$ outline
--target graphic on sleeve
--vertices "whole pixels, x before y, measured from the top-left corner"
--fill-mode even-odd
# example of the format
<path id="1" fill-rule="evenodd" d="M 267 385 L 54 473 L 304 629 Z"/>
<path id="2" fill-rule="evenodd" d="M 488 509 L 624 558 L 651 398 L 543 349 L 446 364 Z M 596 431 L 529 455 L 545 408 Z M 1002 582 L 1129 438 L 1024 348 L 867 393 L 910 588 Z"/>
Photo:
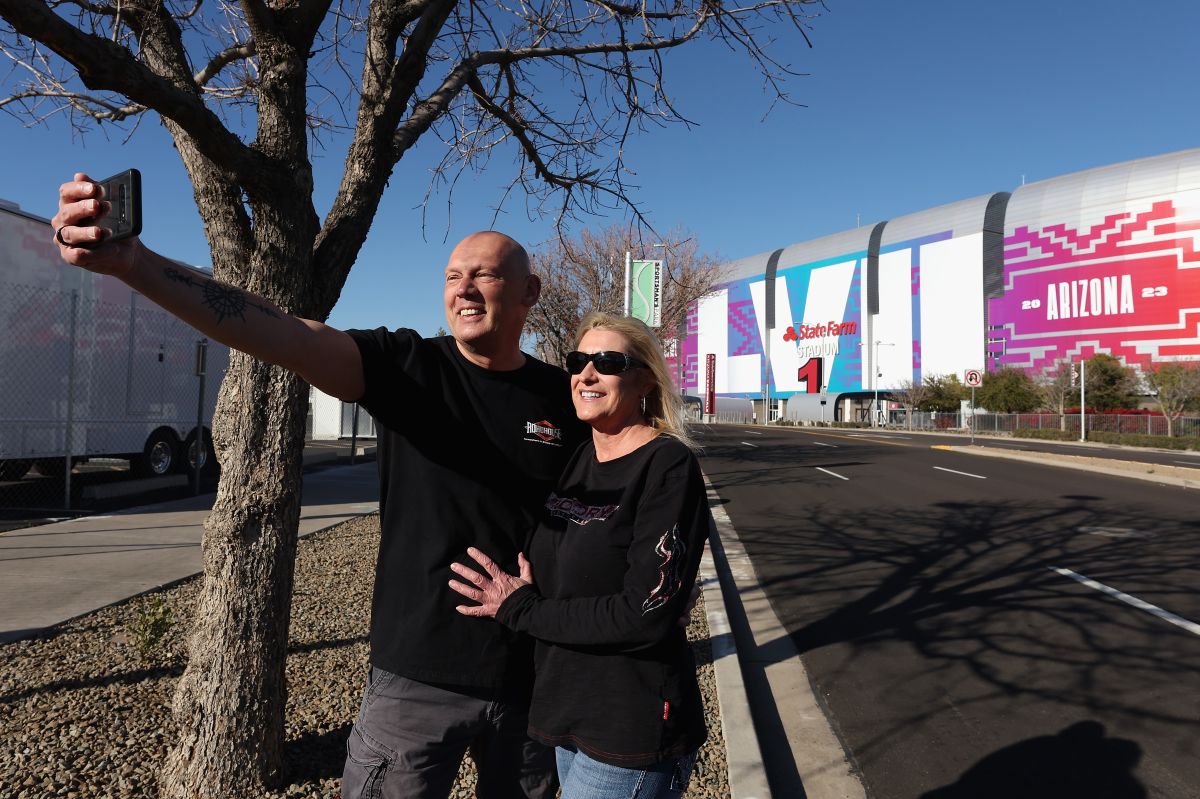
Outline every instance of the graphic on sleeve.
<path id="1" fill-rule="evenodd" d="M 588 505 L 572 498 L 566 497 L 558 497 L 553 491 L 546 501 L 545 508 L 555 517 L 566 519 L 580 525 L 584 525 L 593 520 L 606 521 L 620 506 L 615 504 L 601 505 Z"/>
<path id="2" fill-rule="evenodd" d="M 562 447 L 563 431 L 548 420 L 543 420 L 538 422 L 526 422 L 524 428 L 525 436 L 524 440 L 547 444 Z"/>
<path id="3" fill-rule="evenodd" d="M 686 550 L 686 545 L 678 535 L 678 524 L 659 539 L 655 550 L 662 560 L 659 566 L 659 581 L 643 604 L 642 611 L 644 615 L 665 605 L 680 589 L 682 582 L 682 573 Z"/>

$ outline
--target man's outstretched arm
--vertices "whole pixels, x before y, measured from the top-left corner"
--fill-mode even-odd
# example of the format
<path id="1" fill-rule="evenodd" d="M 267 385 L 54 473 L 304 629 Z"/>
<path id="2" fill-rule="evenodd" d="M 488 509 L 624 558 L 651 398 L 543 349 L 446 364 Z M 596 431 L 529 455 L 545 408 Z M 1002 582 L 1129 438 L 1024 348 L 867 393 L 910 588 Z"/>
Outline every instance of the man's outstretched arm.
<path id="1" fill-rule="evenodd" d="M 365 391 L 362 362 L 358 347 L 348 334 L 319 322 L 288 315 L 267 299 L 224 283 L 168 259 L 143 246 L 136 238 L 85 248 L 103 239 L 103 230 L 93 224 L 82 224 L 102 215 L 101 188 L 86 175 L 79 172 L 73 181 L 60 186 L 59 210 L 52 222 L 62 258 L 68 263 L 90 271 L 115 277 L 211 338 L 264 361 L 292 370 L 321 391 L 349 402 L 359 400 Z"/>

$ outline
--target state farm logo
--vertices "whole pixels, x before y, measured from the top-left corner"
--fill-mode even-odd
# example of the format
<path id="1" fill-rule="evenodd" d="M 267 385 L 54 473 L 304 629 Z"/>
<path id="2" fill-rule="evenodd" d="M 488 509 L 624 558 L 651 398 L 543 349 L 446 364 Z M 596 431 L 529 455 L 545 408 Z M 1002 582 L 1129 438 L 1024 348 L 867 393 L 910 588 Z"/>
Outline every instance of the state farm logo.
<path id="1" fill-rule="evenodd" d="M 525 440 L 530 441 L 537 441 L 556 446 L 561 446 L 562 434 L 562 430 L 547 420 L 543 420 L 535 423 L 528 421 L 525 425 Z"/>

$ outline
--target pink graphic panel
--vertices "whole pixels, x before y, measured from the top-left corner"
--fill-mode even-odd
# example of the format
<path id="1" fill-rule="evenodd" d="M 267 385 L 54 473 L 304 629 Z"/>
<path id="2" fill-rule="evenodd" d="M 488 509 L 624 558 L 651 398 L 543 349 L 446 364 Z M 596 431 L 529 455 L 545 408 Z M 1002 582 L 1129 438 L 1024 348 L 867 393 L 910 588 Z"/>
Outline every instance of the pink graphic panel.
<path id="1" fill-rule="evenodd" d="M 1001 365 L 1020 367 L 1032 372 L 1050 371 L 1056 363 L 1102 352 L 1118 356 L 1129 366 L 1144 367 L 1155 361 L 1200 357 L 1200 259 L 1195 240 L 1200 224 L 1194 212 L 1181 219 L 1173 201 L 1158 201 L 1137 213 L 1112 214 L 1085 230 L 1074 230 L 1060 224 L 1037 229 L 1021 226 L 1005 239 L 1004 296 L 988 301 L 988 321 L 994 342 L 1002 341 Z"/>

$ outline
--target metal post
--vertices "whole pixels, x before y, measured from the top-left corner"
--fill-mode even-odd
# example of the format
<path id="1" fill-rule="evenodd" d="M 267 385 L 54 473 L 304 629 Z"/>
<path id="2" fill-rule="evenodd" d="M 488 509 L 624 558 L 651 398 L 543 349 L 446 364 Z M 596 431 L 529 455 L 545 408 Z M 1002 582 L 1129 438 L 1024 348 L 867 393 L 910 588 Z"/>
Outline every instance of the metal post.
<path id="1" fill-rule="evenodd" d="M 624 292 L 623 315 L 627 317 L 631 315 L 631 283 L 632 255 L 631 251 L 627 251 L 625 255 L 624 282 Z"/>
<path id="2" fill-rule="evenodd" d="M 204 437 L 203 414 L 205 404 L 204 400 L 206 383 L 206 361 L 208 340 L 205 338 L 198 341 L 196 345 L 196 366 L 195 370 L 198 377 L 198 392 L 197 421 L 195 431 L 194 443 L 195 449 L 193 467 L 193 495 L 198 496 L 200 492 L 202 461 L 207 455 Z"/>
<path id="3" fill-rule="evenodd" d="M 1082 442 L 1086 441 L 1086 360 L 1081 360 L 1080 365 L 1080 419 L 1081 423 L 1080 440 Z"/>
<path id="4" fill-rule="evenodd" d="M 974 429 L 975 407 L 975 391 L 976 387 L 972 384 L 971 389 L 971 397 L 970 416 L 968 422 L 968 426 L 970 438 L 970 442 L 973 446 L 974 440 Z"/>
<path id="5" fill-rule="evenodd" d="M 69 325 L 68 374 L 66 419 L 66 426 L 64 440 L 64 508 L 69 510 L 71 506 L 71 478 L 73 465 L 72 461 L 75 394 L 75 359 L 77 340 L 78 291 L 71 291 L 71 313 Z"/>
<path id="6" fill-rule="evenodd" d="M 357 402 L 353 405 L 352 418 L 352 431 L 351 440 L 350 465 L 354 465 L 356 460 L 357 446 L 357 432 L 359 413 L 359 406 Z"/>
<path id="7" fill-rule="evenodd" d="M 763 424 L 769 424 L 771 409 L 771 393 L 770 389 L 771 367 L 770 354 L 771 330 L 764 326 L 764 340 L 765 360 L 763 372 L 763 385 L 764 403 Z"/>

